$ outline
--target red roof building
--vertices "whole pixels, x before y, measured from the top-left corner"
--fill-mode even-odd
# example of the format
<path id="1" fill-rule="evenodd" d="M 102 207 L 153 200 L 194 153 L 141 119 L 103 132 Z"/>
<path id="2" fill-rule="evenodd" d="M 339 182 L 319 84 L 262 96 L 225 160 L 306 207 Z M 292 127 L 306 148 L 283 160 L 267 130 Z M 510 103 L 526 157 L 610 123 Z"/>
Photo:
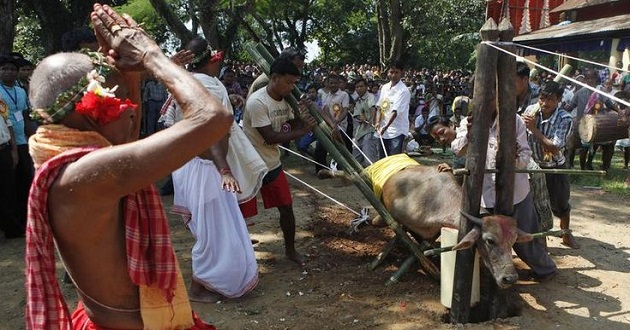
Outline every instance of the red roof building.
<path id="1" fill-rule="evenodd" d="M 630 41 L 630 0 L 487 0 L 487 16 L 494 18 L 497 23 L 508 14 L 516 33 L 514 40 L 517 43 L 558 53 L 571 53 L 579 51 L 610 51 L 610 65 L 620 60 L 624 62 L 625 69 L 630 61 L 629 53 Z M 522 50 L 522 55 L 535 54 L 535 52 Z"/>

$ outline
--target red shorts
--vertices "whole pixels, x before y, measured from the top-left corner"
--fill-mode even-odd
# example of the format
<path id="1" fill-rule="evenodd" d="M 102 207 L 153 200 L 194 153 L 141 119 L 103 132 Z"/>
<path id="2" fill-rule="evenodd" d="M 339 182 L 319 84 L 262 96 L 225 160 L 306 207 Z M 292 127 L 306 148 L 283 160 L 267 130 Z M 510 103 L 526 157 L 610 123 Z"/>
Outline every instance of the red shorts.
<path id="1" fill-rule="evenodd" d="M 79 330 L 117 330 L 115 329 L 101 327 L 93 323 L 89 318 L 84 308 L 83 304 L 80 300 L 76 309 L 72 314 L 71 320 L 72 322 L 72 329 Z M 193 320 L 194 324 L 191 330 L 216 330 L 215 326 L 205 324 L 193 311 Z"/>
<path id="2" fill-rule="evenodd" d="M 279 167 L 277 177 L 270 182 L 264 182 L 270 175 L 274 175 L 274 170 L 267 174 L 263 182 L 260 192 L 263 200 L 264 208 L 267 209 L 277 207 L 292 205 L 292 198 L 287 179 L 281 167 Z M 248 218 L 258 214 L 257 205 L 257 199 L 254 198 L 244 203 L 239 205 L 244 218 Z"/>

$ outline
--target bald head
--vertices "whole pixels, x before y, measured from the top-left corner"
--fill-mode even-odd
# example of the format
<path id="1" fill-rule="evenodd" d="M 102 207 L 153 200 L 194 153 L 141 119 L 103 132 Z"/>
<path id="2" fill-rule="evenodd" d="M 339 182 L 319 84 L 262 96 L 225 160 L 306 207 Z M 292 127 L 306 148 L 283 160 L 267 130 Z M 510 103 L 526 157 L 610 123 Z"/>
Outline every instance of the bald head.
<path id="1" fill-rule="evenodd" d="M 45 58 L 35 69 L 31 78 L 29 92 L 29 97 L 31 104 L 34 109 L 46 108 L 54 104 L 57 97 L 75 84 L 83 77 L 94 68 L 94 66 L 89 56 L 79 53 L 58 53 Z"/>

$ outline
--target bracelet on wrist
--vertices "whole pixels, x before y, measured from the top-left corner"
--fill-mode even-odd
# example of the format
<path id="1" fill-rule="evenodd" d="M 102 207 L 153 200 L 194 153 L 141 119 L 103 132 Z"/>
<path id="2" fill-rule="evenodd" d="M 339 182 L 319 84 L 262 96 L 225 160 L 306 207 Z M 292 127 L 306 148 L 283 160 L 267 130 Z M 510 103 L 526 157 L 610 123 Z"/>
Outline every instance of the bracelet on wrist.
<path id="1" fill-rule="evenodd" d="M 230 174 L 230 175 L 232 174 L 229 168 L 221 168 L 219 172 L 220 172 L 221 175 L 225 175 Z"/>

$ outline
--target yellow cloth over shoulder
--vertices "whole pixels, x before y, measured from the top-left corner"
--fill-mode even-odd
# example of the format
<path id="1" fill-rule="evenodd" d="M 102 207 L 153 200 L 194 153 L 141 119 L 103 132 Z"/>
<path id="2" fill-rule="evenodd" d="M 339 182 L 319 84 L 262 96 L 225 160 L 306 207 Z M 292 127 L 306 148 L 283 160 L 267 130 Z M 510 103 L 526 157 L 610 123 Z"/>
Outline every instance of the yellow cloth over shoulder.
<path id="1" fill-rule="evenodd" d="M 53 124 L 48 125 L 43 125 L 38 128 L 35 134 L 30 137 L 29 142 L 29 151 L 33 159 L 34 165 L 36 169 L 48 160 L 68 150 L 84 147 L 106 147 L 111 145 L 107 139 L 96 132 L 92 131 L 81 131 L 67 127 L 63 125 Z"/>
<path id="2" fill-rule="evenodd" d="M 419 163 L 405 154 L 403 153 L 390 156 L 382 159 L 364 169 L 364 171 L 372 181 L 372 187 L 377 198 L 380 199 L 382 195 L 382 187 L 391 176 L 401 170 L 405 169 L 406 167 L 419 165 Z"/>

